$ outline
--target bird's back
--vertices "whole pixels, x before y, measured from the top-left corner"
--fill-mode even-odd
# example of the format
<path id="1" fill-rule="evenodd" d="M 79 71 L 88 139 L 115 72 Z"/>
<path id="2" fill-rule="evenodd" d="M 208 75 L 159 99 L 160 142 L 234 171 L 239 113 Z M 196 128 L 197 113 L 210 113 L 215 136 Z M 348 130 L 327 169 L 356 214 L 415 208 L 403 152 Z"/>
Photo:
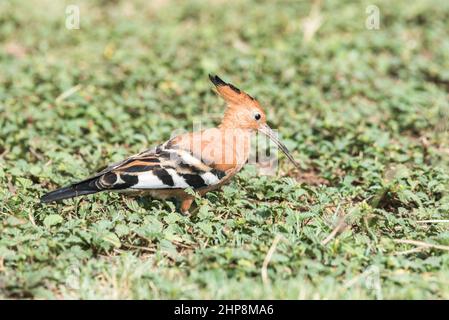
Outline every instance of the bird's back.
<path id="1" fill-rule="evenodd" d="M 248 157 L 249 149 L 249 137 L 244 133 L 214 128 L 197 132 L 180 135 L 153 149 L 147 150 L 110 166 L 104 170 L 82 181 L 52 192 L 42 198 L 43 203 L 103 191 L 128 191 L 163 190 L 165 195 L 169 190 L 185 189 L 190 188 L 200 192 L 213 190 L 228 180 L 244 165 Z"/>

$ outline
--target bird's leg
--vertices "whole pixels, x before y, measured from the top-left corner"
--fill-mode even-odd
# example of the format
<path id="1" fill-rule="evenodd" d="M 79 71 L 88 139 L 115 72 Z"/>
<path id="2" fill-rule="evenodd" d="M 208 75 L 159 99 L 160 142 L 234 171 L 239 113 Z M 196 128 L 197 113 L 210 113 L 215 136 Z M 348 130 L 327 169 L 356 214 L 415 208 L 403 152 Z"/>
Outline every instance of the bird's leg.
<path id="1" fill-rule="evenodd" d="M 193 202 L 194 198 L 195 197 L 186 197 L 181 200 L 181 204 L 180 209 L 181 213 L 185 215 L 189 215 L 189 210 Z"/>

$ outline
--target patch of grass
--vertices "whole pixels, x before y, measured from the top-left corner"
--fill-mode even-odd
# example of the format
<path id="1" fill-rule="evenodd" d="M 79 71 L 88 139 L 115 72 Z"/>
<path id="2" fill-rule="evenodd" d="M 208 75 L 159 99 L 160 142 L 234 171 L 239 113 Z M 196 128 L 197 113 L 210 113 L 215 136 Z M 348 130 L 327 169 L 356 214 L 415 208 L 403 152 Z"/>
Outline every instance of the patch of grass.
<path id="1" fill-rule="evenodd" d="M 449 239 L 449 223 L 424 223 L 420 220 L 449 220 L 448 163 L 449 3 L 442 1 L 377 1 L 381 16 L 380 30 L 365 29 L 365 7 L 372 2 L 326 1 L 318 9 L 322 25 L 307 43 L 304 39 L 304 23 L 312 10 L 309 2 L 283 1 L 152 1 L 69 1 L 80 6 L 81 29 L 65 29 L 65 1 L 0 1 L 0 274 L 0 297 L 5 298 L 373 298 L 449 298 Z M 116 194 L 100 194 L 49 205 L 40 204 L 38 198 L 47 191 L 85 177 L 105 165 L 167 139 L 175 130 L 190 130 L 193 122 L 201 120 L 204 125 L 214 126 L 224 106 L 212 92 L 206 74 L 215 72 L 258 98 L 266 110 L 270 124 L 278 130 L 303 167 L 303 172 L 296 172 L 287 161 L 281 161 L 278 176 L 260 176 L 254 167 L 248 167 L 228 186 L 197 201 L 198 211 L 189 218 L 177 213 L 173 204 L 147 198 L 132 199 Z M 279 240 L 265 269 L 267 278 L 263 281 L 262 268 L 275 238 Z M 426 248 L 394 239 L 421 241 L 435 246 Z"/>

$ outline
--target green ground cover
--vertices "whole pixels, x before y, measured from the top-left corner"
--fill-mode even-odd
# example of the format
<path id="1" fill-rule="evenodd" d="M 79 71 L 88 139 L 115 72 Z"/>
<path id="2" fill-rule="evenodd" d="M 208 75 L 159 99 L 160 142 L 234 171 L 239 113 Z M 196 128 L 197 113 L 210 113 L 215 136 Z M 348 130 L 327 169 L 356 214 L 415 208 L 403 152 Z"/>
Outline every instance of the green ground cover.
<path id="1" fill-rule="evenodd" d="M 448 166 L 449 1 L 375 1 L 380 10 L 380 30 L 368 30 L 365 25 L 367 1 L 325 1 L 313 10 L 310 1 L 105 1 L 8 0 L 0 2 L 0 298 L 303 298 L 312 299 L 449 298 L 449 224 L 440 221 L 449 219 Z M 250 165 L 227 186 L 196 201 L 199 209 L 188 218 L 178 213 L 172 203 L 147 198 L 133 199 L 116 194 L 100 194 L 42 206 L 38 198 L 47 191 L 85 177 L 105 165 L 168 139 L 174 130 L 189 130 L 196 120 L 212 127 L 225 106 L 211 90 L 207 75 L 214 72 L 257 97 L 265 108 L 270 125 L 277 129 L 304 169 L 299 173 L 284 157 L 276 176 L 262 176 Z M 65 27 L 66 7 L 68 3 L 80 5 L 80 30 L 70 30 Z"/>

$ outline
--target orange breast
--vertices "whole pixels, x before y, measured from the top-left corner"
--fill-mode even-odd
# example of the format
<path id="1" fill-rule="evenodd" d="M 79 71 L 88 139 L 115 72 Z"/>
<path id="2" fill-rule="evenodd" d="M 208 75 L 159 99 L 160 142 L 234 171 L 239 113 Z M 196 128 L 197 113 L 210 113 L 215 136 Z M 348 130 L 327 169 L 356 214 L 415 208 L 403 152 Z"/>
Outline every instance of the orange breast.
<path id="1" fill-rule="evenodd" d="M 197 132 L 181 135 L 173 140 L 173 144 L 185 150 L 191 151 L 194 156 L 200 159 L 206 164 L 217 169 L 225 172 L 230 171 L 239 170 L 246 162 L 249 156 L 250 147 L 251 131 L 239 129 L 219 128 L 212 128 Z"/>

